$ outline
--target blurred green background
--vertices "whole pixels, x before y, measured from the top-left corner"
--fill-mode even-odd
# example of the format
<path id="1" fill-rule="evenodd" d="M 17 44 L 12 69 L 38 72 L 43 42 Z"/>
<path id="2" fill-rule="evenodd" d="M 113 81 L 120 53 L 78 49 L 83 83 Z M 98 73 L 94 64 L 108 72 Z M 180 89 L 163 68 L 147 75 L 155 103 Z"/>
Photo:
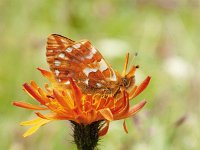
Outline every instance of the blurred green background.
<path id="1" fill-rule="evenodd" d="M 27 138 L 21 137 L 27 128 L 19 126 L 19 122 L 34 118 L 34 112 L 12 106 L 12 101 L 19 100 L 35 103 L 22 89 L 22 83 L 34 80 L 42 86 L 46 81 L 35 68 L 40 67 L 48 69 L 45 56 L 45 51 L 46 39 L 49 34 L 54 33 L 60 34 L 75 40 L 88 39 L 97 47 L 109 63 L 116 69 L 121 71 L 123 66 L 125 53 L 130 52 L 133 58 L 136 51 L 138 55 L 131 63 L 140 65 L 140 69 L 137 73 L 136 78 L 138 83 L 148 75 L 152 76 L 152 80 L 148 88 L 131 103 L 134 104 L 145 98 L 148 102 L 144 109 L 135 117 L 127 119 L 127 126 L 129 130 L 129 134 L 125 134 L 122 127 L 122 121 L 112 122 L 108 133 L 100 142 L 99 149 L 105 150 L 200 150 L 200 133 L 199 129 L 200 125 L 200 91 L 200 54 L 199 50 L 200 44 L 200 0 L 192 0 L 108 0 L 95 1 L 67 0 L 29 0 L 25 1 L 19 0 L 0 0 L 0 113 L 0 149 L 3 150 L 49 150 L 76 149 L 71 136 L 72 132 L 69 124 L 65 121 L 60 121 L 51 123 L 41 128 L 33 135 Z"/>

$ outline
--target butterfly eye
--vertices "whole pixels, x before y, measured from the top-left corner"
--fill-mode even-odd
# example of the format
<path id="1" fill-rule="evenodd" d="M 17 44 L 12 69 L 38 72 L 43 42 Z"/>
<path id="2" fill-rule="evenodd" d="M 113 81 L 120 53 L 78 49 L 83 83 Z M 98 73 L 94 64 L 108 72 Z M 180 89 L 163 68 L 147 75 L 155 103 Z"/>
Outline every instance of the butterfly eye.
<path id="1" fill-rule="evenodd" d="M 124 87 L 128 87 L 130 82 L 129 81 L 127 78 L 122 78 L 123 85 Z"/>

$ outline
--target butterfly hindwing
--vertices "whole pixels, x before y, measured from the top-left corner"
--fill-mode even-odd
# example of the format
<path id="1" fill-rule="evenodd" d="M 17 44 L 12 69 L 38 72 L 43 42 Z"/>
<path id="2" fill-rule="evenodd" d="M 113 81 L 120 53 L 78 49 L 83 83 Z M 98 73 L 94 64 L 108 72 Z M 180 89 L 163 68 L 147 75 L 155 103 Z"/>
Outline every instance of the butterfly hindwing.
<path id="1" fill-rule="evenodd" d="M 47 45 L 46 50 L 47 48 L 46 57 L 47 55 L 47 60 L 50 66 L 50 69 L 53 71 L 55 76 L 58 81 L 62 83 L 66 81 L 68 77 L 72 77 L 77 83 L 80 87 L 85 88 L 107 88 L 107 85 L 109 81 L 113 81 L 113 82 L 117 81 L 117 78 L 116 73 L 106 62 L 98 50 L 93 46 L 92 46 L 90 42 L 86 40 L 84 40 L 77 42 L 62 36 L 54 34 L 53 34 L 48 37 Z"/>

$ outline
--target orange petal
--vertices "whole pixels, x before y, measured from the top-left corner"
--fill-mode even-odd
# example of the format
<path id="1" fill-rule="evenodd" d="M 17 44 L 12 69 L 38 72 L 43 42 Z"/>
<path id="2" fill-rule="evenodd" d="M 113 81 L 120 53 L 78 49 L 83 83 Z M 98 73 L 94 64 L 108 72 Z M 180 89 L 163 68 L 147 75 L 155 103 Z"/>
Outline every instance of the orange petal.
<path id="1" fill-rule="evenodd" d="M 57 92 L 59 91 L 53 90 L 53 93 L 58 102 L 65 108 L 67 108 L 68 111 L 70 109 L 68 105 L 67 101 L 65 101 L 65 99 Z"/>
<path id="2" fill-rule="evenodd" d="M 72 109 L 74 108 L 74 100 L 72 99 L 70 91 L 62 91 L 63 98 L 64 98 L 71 110 Z"/>
<path id="3" fill-rule="evenodd" d="M 117 118 L 116 119 L 118 120 L 127 118 L 134 115 L 135 114 L 139 111 L 145 106 L 146 102 L 147 101 L 141 101 L 141 102 L 132 107 L 127 114 L 124 115 Z"/>
<path id="4" fill-rule="evenodd" d="M 44 101 L 46 102 L 44 103 L 48 103 L 49 101 L 48 97 L 47 99 L 47 94 L 40 88 L 38 88 L 38 92 L 43 100 Z"/>
<path id="5" fill-rule="evenodd" d="M 35 114 L 39 117 L 43 119 L 47 119 L 47 117 L 42 114 L 38 112 L 35 112 Z"/>
<path id="6" fill-rule="evenodd" d="M 123 123 L 124 130 L 128 135 L 128 130 L 126 124 L 126 122 L 125 119 Z"/>
<path id="7" fill-rule="evenodd" d="M 113 115 L 109 108 L 105 108 L 107 109 L 103 109 L 99 110 L 99 111 L 104 118 L 109 121 L 112 121 L 113 119 Z"/>
<path id="8" fill-rule="evenodd" d="M 87 111 L 87 117 L 86 117 L 88 124 L 92 123 L 92 122 L 96 121 L 97 115 L 97 111 L 95 109 L 91 109 L 88 113 Z"/>
<path id="9" fill-rule="evenodd" d="M 131 100 L 131 98 L 135 92 L 137 88 L 137 86 L 132 87 L 134 88 L 129 92 L 129 100 Z"/>
<path id="10" fill-rule="evenodd" d="M 37 68 L 42 74 L 42 75 L 48 79 L 48 80 L 52 80 L 53 76 L 52 72 L 44 70 L 45 69 Z"/>
<path id="11" fill-rule="evenodd" d="M 110 108 L 114 107 L 115 103 L 114 105 L 115 101 L 115 99 L 113 97 L 109 97 L 108 99 L 107 97 L 107 102 L 108 100 L 107 105 L 106 103 L 104 107 L 106 108 Z"/>
<path id="12" fill-rule="evenodd" d="M 23 85 L 25 89 L 31 96 L 37 100 L 43 105 L 45 104 L 45 101 L 37 94 L 35 90 L 33 90 L 33 88 L 26 83 Z"/>
<path id="13" fill-rule="evenodd" d="M 97 111 L 98 110 L 104 108 L 103 106 L 105 106 L 106 100 L 107 99 L 101 98 L 97 101 L 96 106 Z"/>
<path id="14" fill-rule="evenodd" d="M 52 90 L 46 82 L 44 85 L 46 90 L 50 93 L 52 92 Z"/>
<path id="15" fill-rule="evenodd" d="M 139 86 L 135 92 L 135 93 L 131 98 L 131 99 L 134 98 L 140 94 L 148 85 L 150 81 L 151 77 L 149 75 Z"/>
<path id="16" fill-rule="evenodd" d="M 106 125 L 106 126 L 102 128 L 99 132 L 99 136 L 103 136 L 106 135 L 107 131 L 108 133 L 109 126 L 109 122 L 107 120 Z"/>
<path id="17" fill-rule="evenodd" d="M 125 115 L 129 110 L 130 105 L 129 102 L 128 97 L 128 93 L 124 91 L 124 93 L 122 105 L 117 106 L 115 106 L 119 108 L 115 110 L 118 110 L 116 111 L 114 110 L 113 112 L 114 116 L 114 120 L 115 120 L 121 116 Z"/>
<path id="18" fill-rule="evenodd" d="M 79 108 L 77 109 L 81 109 L 82 108 L 82 104 L 81 100 L 82 94 L 79 88 L 73 80 L 72 78 L 69 78 L 70 84 L 74 95 L 75 101 L 74 99 L 76 106 Z"/>
<path id="19" fill-rule="evenodd" d="M 60 116 L 57 114 L 52 114 L 44 115 L 39 112 L 35 112 L 36 115 L 42 119 L 54 121 L 52 120 L 72 120 L 72 116 L 68 115 L 70 116 Z"/>
<path id="20" fill-rule="evenodd" d="M 46 108 L 38 106 L 33 105 L 28 103 L 22 102 L 13 102 L 13 105 L 24 108 L 35 110 L 46 110 L 49 108 Z"/>
<path id="21" fill-rule="evenodd" d="M 84 104 L 84 111 L 86 111 L 86 112 L 91 110 L 92 109 L 92 105 L 90 101 L 87 101 L 87 99 L 85 100 L 83 106 Z"/>
<path id="22" fill-rule="evenodd" d="M 36 81 L 31 80 L 30 84 L 31 86 L 32 87 L 37 90 L 38 89 L 38 85 L 34 82 Z"/>

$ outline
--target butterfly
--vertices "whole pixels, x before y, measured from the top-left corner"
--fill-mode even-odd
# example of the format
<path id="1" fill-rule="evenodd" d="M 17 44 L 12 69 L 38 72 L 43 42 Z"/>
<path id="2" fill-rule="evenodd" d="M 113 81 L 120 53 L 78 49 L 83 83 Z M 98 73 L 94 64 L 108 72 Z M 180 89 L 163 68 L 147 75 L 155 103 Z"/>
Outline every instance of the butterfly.
<path id="1" fill-rule="evenodd" d="M 107 95 L 111 94 L 114 96 L 118 95 L 121 91 L 125 90 L 129 90 L 134 84 L 135 80 L 134 74 L 137 66 L 133 66 L 127 74 L 126 72 L 129 58 L 129 54 L 127 54 L 122 74 L 114 70 L 105 60 L 101 54 L 88 40 L 74 41 L 66 37 L 56 34 L 50 34 L 47 41 L 46 52 L 47 61 L 50 67 L 50 70 L 53 72 L 56 79 L 60 84 L 65 85 L 69 84 L 68 78 L 72 78 L 79 87 L 83 93 L 87 93 L 91 94 L 98 93 Z"/>

